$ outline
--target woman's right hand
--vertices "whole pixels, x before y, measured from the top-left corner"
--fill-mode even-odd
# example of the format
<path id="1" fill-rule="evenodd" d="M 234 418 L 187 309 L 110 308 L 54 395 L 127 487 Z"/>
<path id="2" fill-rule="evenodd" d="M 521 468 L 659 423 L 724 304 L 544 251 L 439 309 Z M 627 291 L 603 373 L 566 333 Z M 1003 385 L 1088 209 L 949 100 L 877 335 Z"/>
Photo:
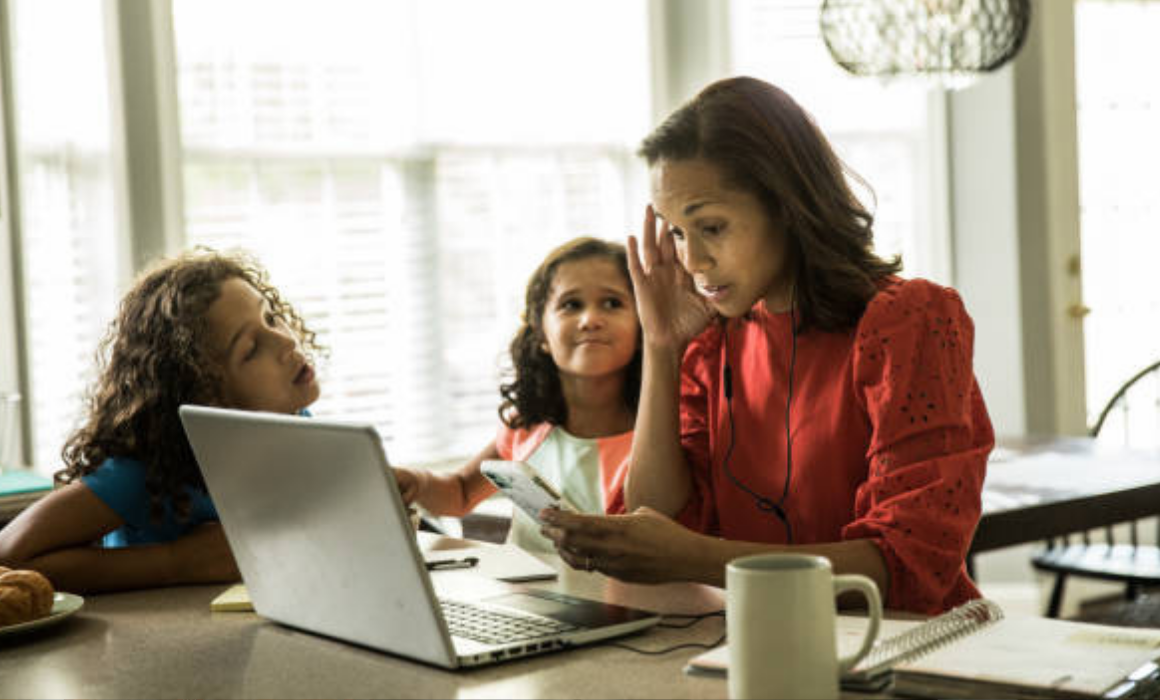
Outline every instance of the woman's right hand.
<path id="1" fill-rule="evenodd" d="M 635 236 L 628 237 L 628 262 L 645 345 L 682 352 L 687 344 L 695 337 L 716 317 L 716 313 L 706 300 L 696 293 L 692 280 L 678 258 L 670 225 L 665 221 L 658 233 L 654 209 L 649 205 L 646 210 L 639 252 Z"/>
<path id="2" fill-rule="evenodd" d="M 676 581 L 704 581 L 714 569 L 711 565 L 706 567 L 700 558 L 713 552 L 715 539 L 695 532 L 651 508 L 642 507 L 629 514 L 608 516 L 571 513 L 554 509 L 542 511 L 542 534 L 554 543 L 561 558 L 574 569 L 592 571 L 596 570 L 623 581 L 641 583 L 662 583 Z"/>

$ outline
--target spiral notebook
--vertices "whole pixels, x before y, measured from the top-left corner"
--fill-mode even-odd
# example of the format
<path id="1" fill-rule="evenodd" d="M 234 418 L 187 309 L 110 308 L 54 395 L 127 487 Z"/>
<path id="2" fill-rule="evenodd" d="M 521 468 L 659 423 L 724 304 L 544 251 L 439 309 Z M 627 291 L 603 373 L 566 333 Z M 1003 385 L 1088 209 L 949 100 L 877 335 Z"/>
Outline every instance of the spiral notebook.
<path id="1" fill-rule="evenodd" d="M 878 641 L 865 659 L 841 678 L 844 689 L 879 690 L 893 679 L 893 693 L 921 697 L 963 698 L 988 697 L 1040 698 L 1053 697 L 1094 698 L 1154 697 L 1160 689 L 1160 630 L 1122 628 L 1034 617 L 1007 618 L 993 601 L 977 600 L 924 622 L 883 621 Z M 867 624 L 865 618 L 839 616 L 837 629 L 838 653 L 843 655 L 855 651 Z M 724 674 L 728 667 L 728 647 L 721 647 L 691 660 L 686 672 Z"/>

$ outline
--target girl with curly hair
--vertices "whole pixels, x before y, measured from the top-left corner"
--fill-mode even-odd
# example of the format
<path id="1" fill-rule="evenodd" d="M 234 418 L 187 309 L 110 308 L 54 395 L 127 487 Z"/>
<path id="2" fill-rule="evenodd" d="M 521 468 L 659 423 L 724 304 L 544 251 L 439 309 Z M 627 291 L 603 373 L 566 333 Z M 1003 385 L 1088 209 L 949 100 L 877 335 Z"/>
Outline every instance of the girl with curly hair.
<path id="1" fill-rule="evenodd" d="M 418 470 L 396 469 L 396 477 L 405 502 L 416 502 L 434 514 L 463 516 L 496 490 L 481 473 L 481 462 L 491 459 L 527 461 L 562 495 L 583 512 L 624 513 L 623 489 L 640 386 L 640 330 L 625 249 L 618 244 L 592 238 L 577 238 L 553 250 L 532 275 L 527 286 L 522 324 L 509 346 L 515 379 L 501 386 L 500 425 L 495 439 L 458 471 L 444 476 Z M 538 524 L 517 510 L 508 540 L 527 549 L 546 551 L 553 545 L 540 534 Z"/>
<path id="2" fill-rule="evenodd" d="M 263 268 L 247 257 L 201 250 L 163 261 L 142 275 L 123 299 L 98 353 L 99 375 L 87 398 L 87 415 L 81 427 L 67 440 L 62 453 L 66 467 L 56 477 L 63 484 L 0 531 L 0 565 L 39 570 L 61 590 L 98 592 L 166 585 L 236 581 L 240 576 L 179 419 L 178 407 L 187 403 L 286 413 L 301 413 L 320 396 L 311 360 L 321 349 L 299 315 L 270 283 Z"/>

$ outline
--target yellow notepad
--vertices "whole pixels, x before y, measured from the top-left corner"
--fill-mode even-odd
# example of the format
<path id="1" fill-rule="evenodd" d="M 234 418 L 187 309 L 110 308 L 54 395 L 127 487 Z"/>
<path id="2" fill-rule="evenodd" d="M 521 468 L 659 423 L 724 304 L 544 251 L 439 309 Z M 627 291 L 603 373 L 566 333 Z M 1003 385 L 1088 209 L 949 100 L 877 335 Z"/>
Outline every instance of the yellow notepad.
<path id="1" fill-rule="evenodd" d="M 232 586 L 212 600 L 210 607 L 211 611 L 218 612 L 250 612 L 254 610 L 246 585 L 238 583 Z"/>

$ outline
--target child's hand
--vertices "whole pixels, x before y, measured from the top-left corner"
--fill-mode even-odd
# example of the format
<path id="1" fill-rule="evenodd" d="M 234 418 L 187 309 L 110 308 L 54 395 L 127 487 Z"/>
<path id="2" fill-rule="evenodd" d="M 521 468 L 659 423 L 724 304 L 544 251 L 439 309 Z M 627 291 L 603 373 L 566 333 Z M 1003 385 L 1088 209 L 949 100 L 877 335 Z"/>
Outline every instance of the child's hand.
<path id="1" fill-rule="evenodd" d="M 208 522 L 197 527 L 189 534 L 171 543 L 173 555 L 173 584 L 197 583 L 236 582 L 242 578 L 220 522 Z"/>
<path id="2" fill-rule="evenodd" d="M 427 481 L 427 476 L 426 472 L 401 468 L 393 468 L 394 475 L 404 504 L 409 506 L 414 502 L 418 500 Z"/>

